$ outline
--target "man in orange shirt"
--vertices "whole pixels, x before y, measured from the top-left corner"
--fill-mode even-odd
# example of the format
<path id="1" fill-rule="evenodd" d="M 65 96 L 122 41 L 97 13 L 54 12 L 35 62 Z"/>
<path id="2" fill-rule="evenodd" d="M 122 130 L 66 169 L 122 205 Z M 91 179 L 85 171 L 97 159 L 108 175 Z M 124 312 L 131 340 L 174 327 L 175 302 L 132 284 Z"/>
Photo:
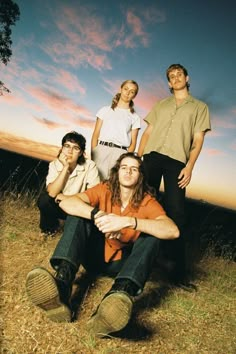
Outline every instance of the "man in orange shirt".
<path id="1" fill-rule="evenodd" d="M 148 278 L 158 250 L 160 239 L 174 239 L 179 237 L 179 230 L 172 220 L 167 216 L 161 205 L 157 202 L 145 180 L 141 158 L 132 153 L 122 154 L 112 169 L 108 180 L 77 195 L 60 201 L 60 207 L 69 215 L 65 224 L 64 232 L 50 260 L 52 266 L 56 271 L 55 278 L 44 268 L 35 268 L 28 274 L 26 284 L 27 293 L 31 301 L 46 312 L 50 319 L 57 322 L 71 320 L 70 302 L 71 290 L 75 276 L 81 264 L 88 272 L 106 274 L 115 276 L 115 280 L 111 289 L 104 297 L 97 310 L 88 323 L 89 330 L 95 335 L 102 336 L 118 331 L 125 327 L 130 318 L 133 304 L 133 297 L 141 293 Z"/>

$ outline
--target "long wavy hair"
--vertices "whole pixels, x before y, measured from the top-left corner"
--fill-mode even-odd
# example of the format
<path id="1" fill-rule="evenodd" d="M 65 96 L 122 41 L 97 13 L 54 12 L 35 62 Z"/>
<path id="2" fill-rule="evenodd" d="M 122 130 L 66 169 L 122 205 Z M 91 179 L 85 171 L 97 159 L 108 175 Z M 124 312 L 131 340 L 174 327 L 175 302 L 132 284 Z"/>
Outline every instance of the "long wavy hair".
<path id="1" fill-rule="evenodd" d="M 117 205 L 121 206 L 122 205 L 120 189 L 119 174 L 119 170 L 123 159 L 128 157 L 136 160 L 139 164 L 139 177 L 136 185 L 134 188 L 132 197 L 130 202 L 132 207 L 136 209 L 139 207 L 143 199 L 146 194 L 150 194 L 151 196 L 155 197 L 155 193 L 154 189 L 150 187 L 147 183 L 144 170 L 143 163 L 141 159 L 137 154 L 130 152 L 121 155 L 118 159 L 115 165 L 111 168 L 110 173 L 109 179 L 103 182 L 107 184 L 111 192 L 112 197 L 111 202 L 112 200 L 112 205 Z"/>
<path id="2" fill-rule="evenodd" d="M 117 107 L 119 100 L 121 96 L 121 93 L 118 93 L 113 97 L 111 107 L 113 110 Z M 121 88 L 122 88 L 128 83 L 134 84 L 136 87 L 136 91 L 135 98 L 139 90 L 139 87 L 137 83 L 133 80 L 126 80 L 121 84 Z M 133 113 L 135 112 L 134 105 L 134 103 L 132 99 L 129 104 L 130 112 Z"/>
<path id="3" fill-rule="evenodd" d="M 188 76 L 188 72 L 186 68 L 180 64 L 173 64 L 171 65 L 170 65 L 166 71 L 166 76 L 169 83 L 170 79 L 169 81 L 169 75 L 171 71 L 176 70 L 182 70 L 186 78 Z M 186 84 L 186 86 L 188 91 L 189 91 L 190 85 L 188 81 Z M 169 88 L 171 93 L 175 92 L 174 91 L 173 88 Z"/>

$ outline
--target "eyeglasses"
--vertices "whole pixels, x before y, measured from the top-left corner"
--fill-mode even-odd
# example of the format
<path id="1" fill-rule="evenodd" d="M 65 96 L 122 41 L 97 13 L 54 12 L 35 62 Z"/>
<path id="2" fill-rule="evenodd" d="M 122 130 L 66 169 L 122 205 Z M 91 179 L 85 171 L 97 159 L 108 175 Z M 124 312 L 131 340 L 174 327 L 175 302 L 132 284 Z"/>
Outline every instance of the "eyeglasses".
<path id="1" fill-rule="evenodd" d="M 65 143 L 63 146 L 64 149 L 70 150 L 71 148 L 71 150 L 76 152 L 80 152 L 81 149 L 80 148 L 78 145 L 72 145 Z"/>

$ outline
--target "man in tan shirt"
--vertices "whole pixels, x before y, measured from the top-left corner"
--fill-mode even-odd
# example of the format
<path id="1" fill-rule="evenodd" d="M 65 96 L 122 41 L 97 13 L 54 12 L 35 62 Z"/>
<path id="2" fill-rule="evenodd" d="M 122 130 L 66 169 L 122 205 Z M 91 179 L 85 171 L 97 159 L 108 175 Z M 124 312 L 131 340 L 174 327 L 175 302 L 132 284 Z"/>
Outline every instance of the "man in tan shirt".
<path id="1" fill-rule="evenodd" d="M 46 178 L 46 190 L 41 193 L 38 199 L 37 203 L 40 213 L 40 228 L 43 236 L 45 237 L 54 235 L 57 231 L 59 227 L 59 219 L 65 220 L 67 215 L 58 205 L 58 200 L 62 200 L 94 186 L 100 182 L 98 170 L 95 164 L 92 160 L 85 158 L 86 138 L 73 130 L 65 135 L 62 139 L 61 147 L 59 151 L 57 159 L 53 160 L 49 165 L 48 174 Z"/>
<path id="2" fill-rule="evenodd" d="M 167 213 L 177 224 L 181 232 L 181 237 L 170 245 L 165 243 L 168 247 L 167 251 L 175 265 L 171 281 L 177 285 L 183 286 L 187 289 L 190 286 L 186 272 L 185 257 L 184 227 L 185 223 L 185 195 L 186 187 L 190 182 L 194 165 L 201 151 L 204 140 L 205 133 L 211 129 L 208 107 L 205 103 L 193 97 L 189 94 L 189 77 L 186 68 L 179 64 L 172 64 L 167 70 L 166 74 L 170 90 L 173 95 L 156 103 L 145 119 L 147 126 L 141 138 L 138 152 L 139 156 L 143 156 L 144 164 L 148 178 L 148 183 L 155 188 L 158 193 L 162 177 L 164 181 L 164 202 Z"/>

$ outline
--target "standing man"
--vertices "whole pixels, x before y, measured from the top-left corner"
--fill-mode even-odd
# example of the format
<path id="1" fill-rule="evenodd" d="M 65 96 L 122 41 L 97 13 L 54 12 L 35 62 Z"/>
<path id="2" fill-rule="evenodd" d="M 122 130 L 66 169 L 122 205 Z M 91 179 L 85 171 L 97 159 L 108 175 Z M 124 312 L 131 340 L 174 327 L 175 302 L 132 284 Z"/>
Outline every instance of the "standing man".
<path id="1" fill-rule="evenodd" d="M 156 103 L 150 113 L 146 116 L 145 121 L 148 124 L 141 138 L 138 152 L 139 156 L 143 156 L 144 165 L 148 178 L 148 183 L 152 186 L 159 192 L 162 176 L 164 181 L 164 197 L 165 209 L 169 217 L 173 219 L 178 226 L 181 234 L 180 238 L 171 244 L 168 244 L 168 252 L 175 264 L 171 280 L 175 285 L 187 288 L 193 286 L 189 283 L 186 269 L 185 250 L 185 237 L 184 233 L 185 217 L 185 197 L 186 187 L 190 182 L 194 166 L 202 148 L 205 133 L 211 129 L 208 107 L 205 103 L 198 100 L 189 94 L 189 77 L 186 68 L 179 64 L 173 64 L 167 69 L 166 74 L 170 90 L 173 95 Z"/>
<path id="2" fill-rule="evenodd" d="M 50 260 L 51 265 L 56 271 L 55 278 L 44 268 L 34 268 L 27 276 L 26 287 L 29 298 L 36 305 L 46 311 L 47 316 L 52 320 L 58 322 L 71 319 L 70 306 L 71 289 L 76 274 L 81 264 L 89 272 L 95 274 L 104 273 L 115 277 L 114 284 L 110 290 L 103 298 L 95 313 L 88 323 L 89 330 L 96 335 L 102 336 L 121 330 L 128 322 L 131 316 L 133 301 L 133 297 L 141 293 L 152 269 L 159 245 L 160 239 L 176 239 L 179 235 L 179 230 L 173 221 L 168 217 L 163 209 L 153 196 L 145 180 L 141 158 L 131 152 L 121 155 L 112 169 L 108 180 L 77 195 L 61 201 L 60 206 L 68 215 L 63 234 Z"/>

